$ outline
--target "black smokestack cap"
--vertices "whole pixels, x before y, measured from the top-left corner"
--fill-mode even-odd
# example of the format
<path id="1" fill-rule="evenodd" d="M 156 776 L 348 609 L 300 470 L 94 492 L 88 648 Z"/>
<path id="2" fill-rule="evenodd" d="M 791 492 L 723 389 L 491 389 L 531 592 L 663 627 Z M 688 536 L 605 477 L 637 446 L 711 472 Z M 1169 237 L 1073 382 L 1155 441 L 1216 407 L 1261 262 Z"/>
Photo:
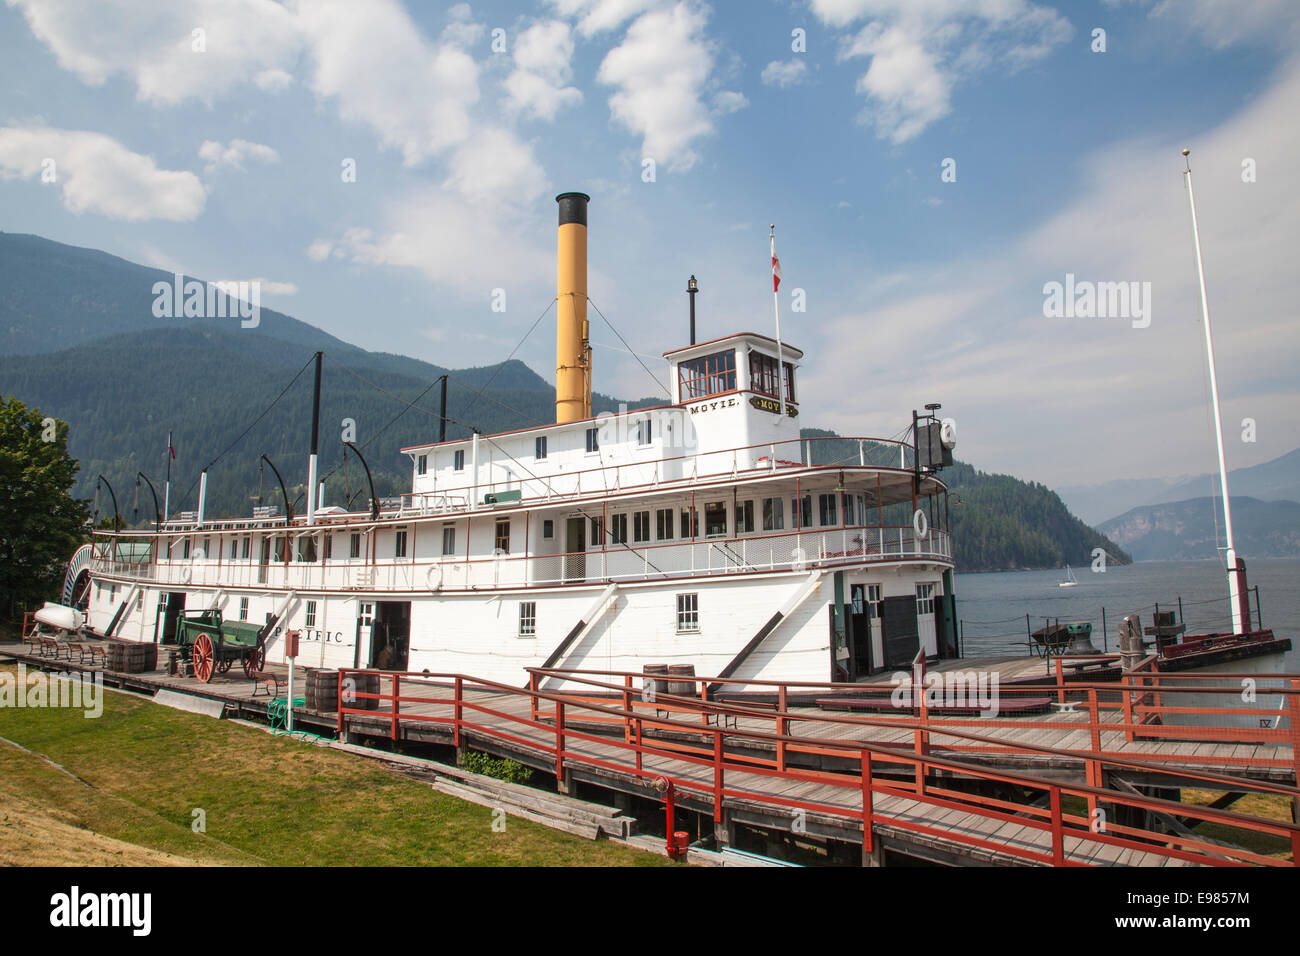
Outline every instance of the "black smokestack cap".
<path id="1" fill-rule="evenodd" d="M 558 226 L 573 223 L 587 226 L 587 206 L 590 200 L 589 196 L 580 192 L 567 192 L 556 196 L 558 207 Z"/>

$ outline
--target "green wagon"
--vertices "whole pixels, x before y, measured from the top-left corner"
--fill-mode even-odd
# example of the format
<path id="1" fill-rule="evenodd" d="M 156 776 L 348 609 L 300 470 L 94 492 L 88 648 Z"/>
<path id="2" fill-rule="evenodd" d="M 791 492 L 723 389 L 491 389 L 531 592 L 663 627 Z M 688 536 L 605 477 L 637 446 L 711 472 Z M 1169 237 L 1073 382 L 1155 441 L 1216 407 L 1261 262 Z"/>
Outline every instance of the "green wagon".
<path id="1" fill-rule="evenodd" d="M 185 613 L 178 622 L 176 639 L 182 658 L 192 663 L 194 675 L 203 682 L 209 682 L 215 673 L 227 673 L 237 660 L 248 678 L 254 678 L 265 666 L 266 649 L 261 627 L 244 621 L 224 621 L 219 610 L 207 610 L 199 612 Z"/>

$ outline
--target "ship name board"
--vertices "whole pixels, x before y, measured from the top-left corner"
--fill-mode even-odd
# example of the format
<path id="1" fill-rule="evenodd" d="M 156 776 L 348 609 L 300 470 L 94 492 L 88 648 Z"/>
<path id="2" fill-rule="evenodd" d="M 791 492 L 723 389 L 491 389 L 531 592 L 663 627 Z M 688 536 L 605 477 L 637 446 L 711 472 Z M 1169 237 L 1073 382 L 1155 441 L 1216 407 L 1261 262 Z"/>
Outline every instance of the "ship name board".
<path id="1" fill-rule="evenodd" d="M 688 406 L 689 412 L 693 415 L 723 408 L 728 408 L 737 406 L 739 402 L 735 396 L 729 399 L 722 399 L 711 401 L 707 401 L 695 406 Z"/>
<path id="2" fill-rule="evenodd" d="M 777 400 L 756 396 L 750 397 L 750 404 L 757 409 L 777 414 L 780 414 L 780 404 Z M 786 413 L 788 417 L 796 417 L 798 413 L 797 408 L 787 402 L 786 407 Z"/>

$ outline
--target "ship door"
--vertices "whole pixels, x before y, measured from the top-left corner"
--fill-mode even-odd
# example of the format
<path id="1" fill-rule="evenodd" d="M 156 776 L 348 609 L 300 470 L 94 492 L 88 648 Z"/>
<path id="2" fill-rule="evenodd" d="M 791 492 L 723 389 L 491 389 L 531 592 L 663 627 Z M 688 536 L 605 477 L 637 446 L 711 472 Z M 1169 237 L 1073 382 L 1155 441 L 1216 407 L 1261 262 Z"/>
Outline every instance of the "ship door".
<path id="1" fill-rule="evenodd" d="M 563 558 L 563 580 L 567 582 L 580 582 L 585 580 L 586 576 L 585 570 L 586 562 L 585 521 L 583 517 L 569 517 L 566 522 L 566 535 L 565 554 Z"/>
<path id="2" fill-rule="evenodd" d="M 927 657 L 938 657 L 938 649 L 935 608 L 935 595 L 936 585 L 932 583 L 917 583 L 916 588 L 916 604 L 917 626 L 919 645 Z"/>
<path id="3" fill-rule="evenodd" d="M 909 668 L 915 658 L 919 645 L 916 599 L 911 595 L 884 598 L 881 603 L 883 632 L 884 664 L 887 668 Z"/>
<path id="4" fill-rule="evenodd" d="M 163 644 L 172 644 L 176 643 L 177 622 L 185 607 L 185 592 L 169 592 L 166 596 L 166 602 L 163 621 Z"/>
<path id="5" fill-rule="evenodd" d="M 372 658 L 372 639 L 374 607 L 373 603 L 359 602 L 356 629 L 356 638 L 354 646 L 354 667 L 360 667 L 364 648 L 365 659 L 369 662 Z"/>
<path id="6" fill-rule="evenodd" d="M 870 674 L 872 669 L 871 640 L 871 622 L 868 605 L 865 599 L 865 585 L 853 584 L 850 591 L 851 597 L 848 621 L 849 625 L 850 675 L 851 680 Z"/>
<path id="7" fill-rule="evenodd" d="M 373 624 L 370 667 L 383 670 L 406 671 L 408 664 L 411 602 L 378 602 Z"/>

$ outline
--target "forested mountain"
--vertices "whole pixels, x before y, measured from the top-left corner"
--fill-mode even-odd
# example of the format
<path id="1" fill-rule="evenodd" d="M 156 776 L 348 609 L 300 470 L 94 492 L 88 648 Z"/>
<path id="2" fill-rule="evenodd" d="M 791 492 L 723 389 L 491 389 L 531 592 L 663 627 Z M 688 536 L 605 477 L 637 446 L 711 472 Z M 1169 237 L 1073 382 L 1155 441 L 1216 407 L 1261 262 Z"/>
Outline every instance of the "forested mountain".
<path id="1" fill-rule="evenodd" d="M 1099 530 L 1129 548 L 1137 560 L 1196 560 L 1216 557 L 1223 535 L 1221 501 L 1207 496 L 1184 501 L 1139 507 L 1102 524 Z M 1300 503 L 1292 501 L 1261 501 L 1252 497 L 1232 495 L 1232 508 L 1235 546 L 1245 558 L 1293 557 L 1300 554 Z"/>
<path id="2" fill-rule="evenodd" d="M 0 233 L 0 391 L 69 424 L 68 448 L 81 464 L 75 495 L 93 497 L 101 473 L 114 488 L 122 518 L 133 525 L 151 522 L 154 504 L 146 486 L 136 487 L 136 472 L 145 472 L 162 496 L 168 431 L 174 434 L 172 511 L 195 508 L 199 472 L 209 464 L 208 514 L 248 516 L 255 496 L 270 504 L 282 504 L 275 475 L 258 467 L 263 453 L 278 465 L 293 499 L 302 496 L 311 411 L 312 352 L 324 350 L 320 455 L 327 505 L 366 501 L 364 475 L 355 459 L 341 466 L 343 421 L 351 418 L 381 497 L 409 490 L 411 464 L 398 449 L 437 438 L 438 376 L 448 373 L 448 438 L 464 437 L 472 427 L 488 434 L 554 420 L 554 388 L 521 362 L 451 371 L 415 359 L 357 348 L 294 318 L 263 308 L 257 328 L 241 328 L 238 319 L 155 319 L 151 286 L 172 276 L 107 254 L 34 237 Z M 961 571 L 1085 565 L 1096 546 L 1125 562 L 1128 555 L 1070 515 L 1058 497 L 1046 487 L 957 465 L 943 473 L 950 485 L 955 554 Z M 811 443 L 812 460 L 898 464 L 896 446 L 860 446 L 817 428 L 805 428 L 805 436 L 836 439 Z M 595 412 L 617 411 L 619 400 L 593 395 Z M 662 403 L 660 398 L 625 402 L 630 408 Z M 112 512 L 105 492 L 99 502 L 101 516 Z"/>

